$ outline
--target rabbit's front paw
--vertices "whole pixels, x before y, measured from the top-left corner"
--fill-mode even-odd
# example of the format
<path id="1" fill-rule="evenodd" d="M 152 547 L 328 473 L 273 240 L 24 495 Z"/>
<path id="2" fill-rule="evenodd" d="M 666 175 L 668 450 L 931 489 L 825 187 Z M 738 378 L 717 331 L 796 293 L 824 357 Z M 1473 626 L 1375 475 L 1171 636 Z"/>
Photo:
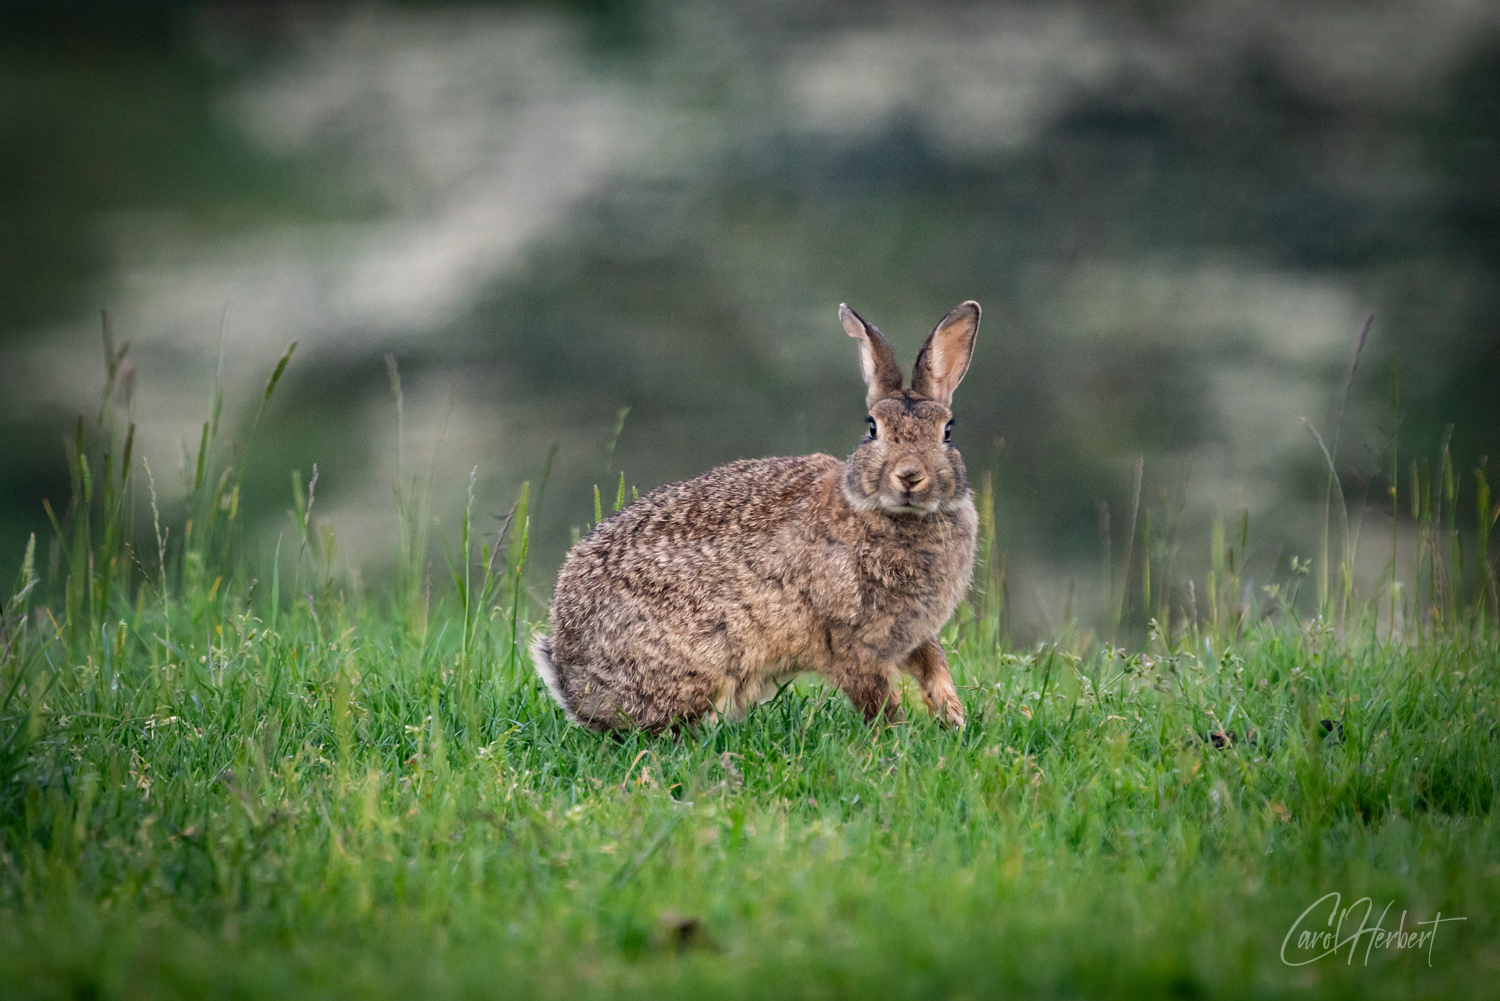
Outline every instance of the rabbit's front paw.
<path id="1" fill-rule="evenodd" d="M 928 691 L 924 691 L 924 700 L 934 718 L 943 726 L 958 729 L 965 728 L 965 711 L 951 680 L 944 678 L 933 683 Z"/>
<path id="2" fill-rule="evenodd" d="M 961 729 L 965 728 L 965 713 L 962 704 L 955 693 L 944 700 L 935 714 L 939 722 L 946 727 Z"/>

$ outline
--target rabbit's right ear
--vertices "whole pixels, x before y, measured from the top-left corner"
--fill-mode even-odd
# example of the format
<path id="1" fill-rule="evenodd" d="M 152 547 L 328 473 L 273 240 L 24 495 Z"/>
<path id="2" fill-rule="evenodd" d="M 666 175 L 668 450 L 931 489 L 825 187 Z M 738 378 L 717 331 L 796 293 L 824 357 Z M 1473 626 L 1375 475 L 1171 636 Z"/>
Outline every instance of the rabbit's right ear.
<path id="1" fill-rule="evenodd" d="M 845 304 L 841 304 L 839 310 L 840 321 L 849 336 L 859 342 L 860 359 L 863 378 L 867 386 L 867 407 L 871 407 L 878 401 L 892 394 L 901 392 L 903 377 L 892 348 L 878 329 L 866 322 Z"/>
<path id="2" fill-rule="evenodd" d="M 970 300 L 950 311 L 931 333 L 919 351 L 913 370 L 912 388 L 914 392 L 950 407 L 954 391 L 964 376 L 970 364 L 980 319 L 981 311 L 978 303 Z"/>

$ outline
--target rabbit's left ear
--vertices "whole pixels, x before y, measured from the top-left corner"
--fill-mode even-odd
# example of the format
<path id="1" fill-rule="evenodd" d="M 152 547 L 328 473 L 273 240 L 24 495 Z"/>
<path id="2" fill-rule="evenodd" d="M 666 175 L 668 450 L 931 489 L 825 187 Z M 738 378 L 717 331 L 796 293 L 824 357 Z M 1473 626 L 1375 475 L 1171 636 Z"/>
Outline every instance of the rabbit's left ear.
<path id="1" fill-rule="evenodd" d="M 862 375 L 867 387 L 867 406 L 871 407 L 880 400 L 892 394 L 899 394 L 902 389 L 902 374 L 893 350 L 889 343 L 877 328 L 866 322 L 845 304 L 841 304 L 839 310 L 840 321 L 848 335 L 859 342 Z"/>
<path id="2" fill-rule="evenodd" d="M 941 320 L 920 349 L 913 370 L 912 391 L 950 407 L 953 394 L 969 367 L 976 338 L 981 312 L 978 302 L 967 301 L 951 311 Z"/>

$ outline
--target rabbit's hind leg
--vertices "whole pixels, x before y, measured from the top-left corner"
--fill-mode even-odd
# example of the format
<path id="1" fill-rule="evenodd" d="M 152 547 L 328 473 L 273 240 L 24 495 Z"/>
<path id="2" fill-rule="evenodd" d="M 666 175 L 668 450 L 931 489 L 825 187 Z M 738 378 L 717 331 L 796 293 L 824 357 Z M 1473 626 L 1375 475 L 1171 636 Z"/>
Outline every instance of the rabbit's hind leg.
<path id="1" fill-rule="evenodd" d="M 648 664 L 633 663 L 609 665 L 609 669 L 597 672 L 577 693 L 578 715 L 595 728 L 642 729 L 655 732 L 695 725 L 714 711 L 715 672 L 703 669 L 691 660 L 671 655 L 664 662 L 654 659 Z"/>
<path id="2" fill-rule="evenodd" d="M 638 729 L 660 732 L 685 725 L 692 726 L 713 708 L 707 698 L 695 698 L 682 692 L 645 689 L 633 684 L 622 685 L 616 684 L 585 685 L 578 696 L 578 716 L 585 725 L 597 730 L 629 730 Z"/>

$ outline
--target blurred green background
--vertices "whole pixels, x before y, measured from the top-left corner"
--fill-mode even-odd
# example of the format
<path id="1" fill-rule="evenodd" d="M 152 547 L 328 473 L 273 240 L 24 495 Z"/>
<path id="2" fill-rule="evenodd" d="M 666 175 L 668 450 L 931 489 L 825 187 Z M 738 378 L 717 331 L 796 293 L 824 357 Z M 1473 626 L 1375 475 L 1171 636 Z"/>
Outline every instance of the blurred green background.
<path id="1" fill-rule="evenodd" d="M 1145 497 L 1183 510 L 1173 545 L 1193 548 L 1212 510 L 1250 513 L 1256 576 L 1268 581 L 1317 543 L 1323 462 L 1300 417 L 1334 437 L 1353 336 L 1375 310 L 1340 435 L 1338 463 L 1350 502 L 1374 537 L 1391 534 L 1383 477 L 1394 432 L 1402 455 L 1435 455 L 1449 422 L 1460 472 L 1500 448 L 1500 8 L 1461 0 L 1281 3 L 670 3 L 634 2 L 302 5 L 28 0 L 0 11 L 0 572 L 12 574 L 30 532 L 49 535 L 40 501 L 68 495 L 65 443 L 79 415 L 95 420 L 104 378 L 98 311 L 132 347 L 118 416 L 133 420 L 165 505 L 180 495 L 221 365 L 230 438 L 248 423 L 274 362 L 293 339 L 300 344 L 245 469 L 256 546 L 273 546 L 290 506 L 290 469 L 320 470 L 315 512 L 335 530 L 341 560 L 377 581 L 393 557 L 397 468 L 434 475 L 434 511 L 452 533 L 473 468 L 482 528 L 557 456 L 534 528 L 539 587 L 593 513 L 592 485 L 651 487 L 742 456 L 850 450 L 863 430 L 862 386 L 835 308 L 845 300 L 888 333 L 906 362 L 937 318 L 968 297 L 986 309 L 973 366 L 957 398 L 958 440 L 976 481 L 994 474 L 998 535 L 1017 623 L 1053 627 L 1075 585 L 1080 609 L 1104 605 L 1102 554 L 1123 549 L 1137 455 L 1144 456 Z M 405 425 L 399 437 L 385 354 L 402 372 Z M 1400 361 L 1400 425 L 1389 407 L 1392 359 Z M 608 445 L 622 407 L 631 408 L 615 450 Z"/>

